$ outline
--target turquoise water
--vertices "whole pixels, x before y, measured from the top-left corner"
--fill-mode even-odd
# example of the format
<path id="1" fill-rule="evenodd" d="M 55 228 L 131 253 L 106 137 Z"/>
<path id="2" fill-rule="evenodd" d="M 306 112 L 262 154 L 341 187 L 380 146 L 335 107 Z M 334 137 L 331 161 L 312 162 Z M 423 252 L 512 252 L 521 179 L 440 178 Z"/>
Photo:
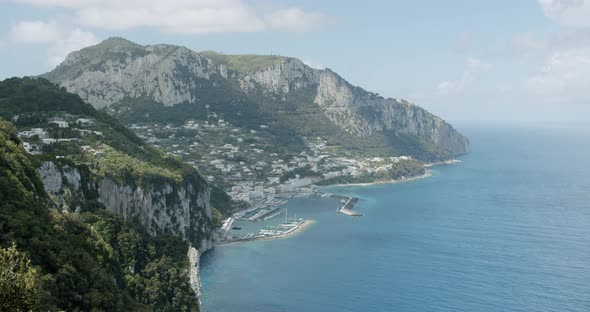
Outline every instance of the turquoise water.
<path id="1" fill-rule="evenodd" d="M 322 199 L 295 200 L 289 203 L 289 210 L 316 220 L 315 224 L 293 238 L 221 246 L 206 254 L 202 259 L 203 307 L 208 311 L 590 311 L 590 127 L 567 128 L 551 127 L 468 127 L 460 129 L 470 137 L 473 150 L 457 165 L 435 167 L 433 177 L 409 183 L 359 187 L 345 187 L 332 190 L 362 198 L 356 208 L 365 215 L 359 219 L 336 214 L 337 201 Z"/>

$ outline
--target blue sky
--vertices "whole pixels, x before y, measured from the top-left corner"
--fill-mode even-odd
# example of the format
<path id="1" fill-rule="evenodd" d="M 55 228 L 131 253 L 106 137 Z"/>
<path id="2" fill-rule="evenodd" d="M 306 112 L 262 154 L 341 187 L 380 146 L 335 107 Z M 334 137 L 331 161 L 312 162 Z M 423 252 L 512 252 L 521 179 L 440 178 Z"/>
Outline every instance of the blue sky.
<path id="1" fill-rule="evenodd" d="M 300 58 L 314 67 L 327 67 L 337 72 L 352 83 L 388 97 L 407 99 L 450 121 L 488 120 L 497 121 L 590 121 L 590 0 L 417 0 L 413 1 L 259 0 L 0 0 L 0 79 L 13 76 L 34 75 L 49 71 L 70 52 L 112 36 L 121 36 L 141 44 L 169 43 L 183 45 L 198 51 L 213 50 L 229 53 L 278 54 Z"/>

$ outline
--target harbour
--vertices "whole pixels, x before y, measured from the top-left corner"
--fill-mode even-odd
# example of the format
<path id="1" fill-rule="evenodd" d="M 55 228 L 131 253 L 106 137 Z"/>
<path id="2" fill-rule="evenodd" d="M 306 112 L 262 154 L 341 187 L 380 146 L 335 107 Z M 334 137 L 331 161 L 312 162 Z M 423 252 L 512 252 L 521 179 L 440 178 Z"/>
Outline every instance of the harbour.
<path id="1" fill-rule="evenodd" d="M 244 227 L 238 226 L 233 226 L 235 221 L 244 222 L 248 222 L 251 224 L 259 224 L 249 219 L 242 219 L 230 218 L 224 222 L 221 231 L 222 234 L 216 243 L 218 245 L 239 242 L 251 241 L 255 240 L 279 238 L 288 236 L 294 234 L 313 222 L 311 220 L 303 218 L 298 218 L 295 214 L 289 217 L 288 210 L 278 207 L 270 211 L 265 211 L 264 214 L 257 217 L 258 220 L 265 221 L 271 219 L 277 219 L 278 215 L 284 213 L 285 216 L 281 223 L 275 223 L 279 220 L 272 220 L 275 222 L 268 222 L 257 229 L 253 229 L 250 227 L 241 234 L 235 233 L 238 231 L 242 231 Z"/>

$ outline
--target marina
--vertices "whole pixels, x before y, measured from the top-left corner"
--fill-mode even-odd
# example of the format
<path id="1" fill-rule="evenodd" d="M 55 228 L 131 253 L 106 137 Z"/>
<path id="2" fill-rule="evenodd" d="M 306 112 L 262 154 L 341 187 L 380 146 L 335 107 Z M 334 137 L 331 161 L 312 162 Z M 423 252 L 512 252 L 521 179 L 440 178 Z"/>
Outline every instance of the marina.
<path id="1" fill-rule="evenodd" d="M 272 223 L 268 223 L 259 228 L 252 228 L 252 225 L 247 229 L 241 226 L 233 226 L 234 221 L 238 220 L 241 222 L 248 222 L 253 220 L 236 219 L 230 218 L 223 225 L 221 238 L 216 244 L 225 244 L 230 243 L 256 240 L 261 239 L 268 239 L 284 237 L 295 233 L 313 221 L 299 217 L 298 219 L 296 215 L 289 217 L 287 209 L 276 208 L 273 211 L 265 211 L 266 219 L 259 218 L 262 220 L 267 220 L 275 217 L 284 212 L 285 216 L 281 223 L 276 224 L 276 221 Z M 239 234 L 234 231 L 241 231 L 244 230 L 244 233 Z"/>
<path id="2" fill-rule="evenodd" d="M 250 208 L 236 213 L 233 217 L 237 220 L 259 221 L 263 220 L 267 220 L 281 213 L 281 209 L 287 202 L 286 200 L 276 199 L 269 199 L 260 202 Z"/>

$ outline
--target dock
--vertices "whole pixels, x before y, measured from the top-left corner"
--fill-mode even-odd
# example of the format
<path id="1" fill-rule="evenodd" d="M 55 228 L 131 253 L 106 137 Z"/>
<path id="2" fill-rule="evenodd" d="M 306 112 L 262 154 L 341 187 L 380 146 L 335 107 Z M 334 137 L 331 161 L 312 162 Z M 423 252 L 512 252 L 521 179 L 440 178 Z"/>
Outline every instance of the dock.
<path id="1" fill-rule="evenodd" d="M 352 210 L 358 201 L 359 199 L 355 197 L 348 197 L 346 202 L 337 212 L 350 216 L 364 216 L 360 213 L 356 212 Z"/>
<path id="2" fill-rule="evenodd" d="M 281 207 L 277 207 L 263 214 L 258 217 L 258 220 L 267 220 L 274 217 L 282 212 L 282 208 Z"/>
<path id="3" fill-rule="evenodd" d="M 255 234 L 251 233 L 244 237 L 236 237 L 225 239 L 215 242 L 215 245 L 220 245 L 234 243 L 239 242 L 243 242 L 268 239 L 273 239 L 286 237 L 290 235 L 294 234 L 313 222 L 312 220 L 298 219 L 292 226 L 285 230 L 261 230 L 259 234 Z"/>

